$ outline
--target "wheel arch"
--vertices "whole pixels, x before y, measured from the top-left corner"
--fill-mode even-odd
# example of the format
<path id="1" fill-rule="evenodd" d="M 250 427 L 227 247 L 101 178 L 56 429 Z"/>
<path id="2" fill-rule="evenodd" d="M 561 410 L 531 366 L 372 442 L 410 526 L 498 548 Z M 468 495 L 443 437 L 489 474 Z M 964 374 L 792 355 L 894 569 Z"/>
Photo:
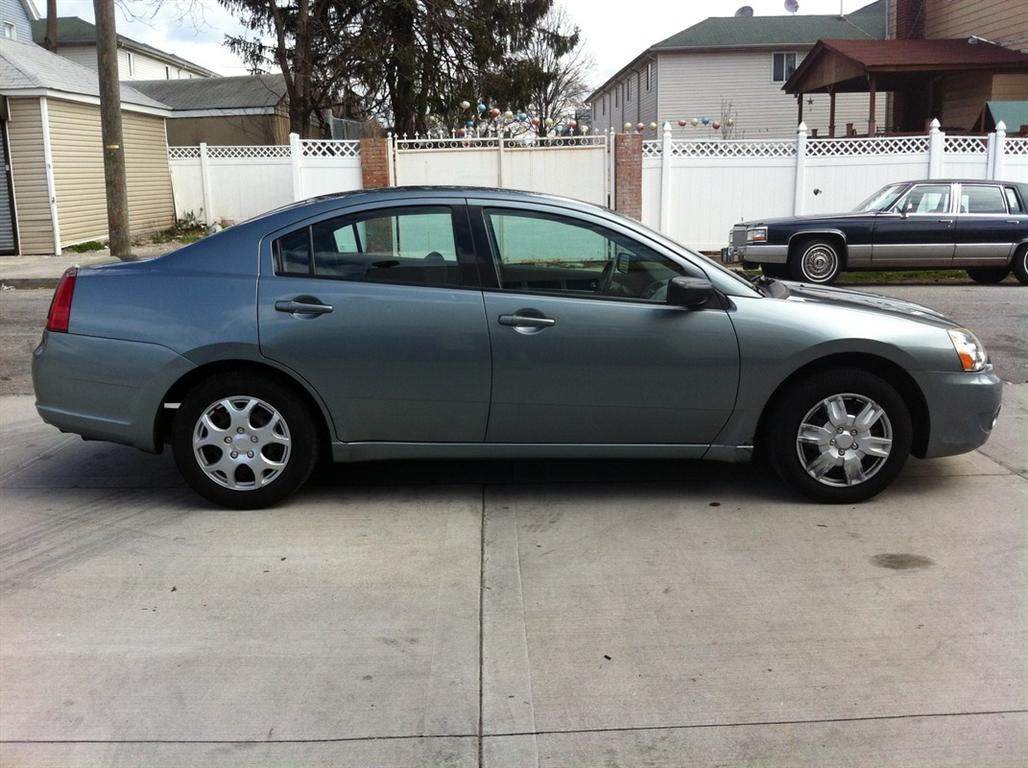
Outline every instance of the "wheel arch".
<path id="1" fill-rule="evenodd" d="M 164 407 L 166 403 L 179 403 L 189 390 L 211 376 L 226 373 L 249 373 L 271 379 L 293 392 L 308 408 L 318 427 L 318 441 L 328 452 L 332 441 L 331 421 L 327 409 L 316 393 L 296 376 L 273 365 L 248 359 L 226 359 L 207 362 L 191 369 L 174 382 L 162 398 L 154 422 L 154 442 L 158 449 L 169 442 L 172 422 L 177 409 Z"/>
<path id="2" fill-rule="evenodd" d="M 915 457 L 923 457 L 927 449 L 931 430 L 930 415 L 924 394 L 914 378 L 900 365 L 884 357 L 872 353 L 860 352 L 843 352 L 825 356 L 809 362 L 795 370 L 780 383 L 765 403 L 758 421 L 755 437 L 755 447 L 760 451 L 769 418 L 777 404 L 794 383 L 813 374 L 836 368 L 854 368 L 876 374 L 894 387 L 903 399 L 910 413 L 913 430 L 911 452 Z"/>
<path id="3" fill-rule="evenodd" d="M 803 229 L 790 235 L 787 242 L 790 258 L 795 252 L 793 248 L 805 241 L 819 239 L 826 239 L 835 243 L 839 247 L 840 271 L 847 266 L 848 256 L 848 242 L 845 234 L 842 230 L 831 228 L 820 228 L 818 229 Z"/>

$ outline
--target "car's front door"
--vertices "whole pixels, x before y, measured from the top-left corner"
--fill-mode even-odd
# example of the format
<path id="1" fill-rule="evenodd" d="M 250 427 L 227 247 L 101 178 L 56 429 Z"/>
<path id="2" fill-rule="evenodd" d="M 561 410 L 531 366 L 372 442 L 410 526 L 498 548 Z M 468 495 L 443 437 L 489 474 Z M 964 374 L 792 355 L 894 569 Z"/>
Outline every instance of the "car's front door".
<path id="1" fill-rule="evenodd" d="M 580 212 L 557 215 L 540 209 L 483 202 L 470 210 L 476 225 L 476 245 L 490 257 L 480 263 L 495 276 L 496 287 L 483 289 L 493 351 L 492 401 L 487 440 L 494 443 L 688 444 L 700 447 L 713 441 L 734 407 L 739 371 L 737 339 L 727 312 L 719 307 L 691 310 L 669 305 L 664 300 L 669 279 L 682 274 L 702 277 L 702 271 L 678 261 L 603 220 Z"/>
<path id="2" fill-rule="evenodd" d="M 1008 263 L 1015 243 L 1021 239 L 1026 220 L 1017 211 L 1009 212 L 1003 186 L 988 184 L 960 184 L 957 189 L 958 213 L 956 229 L 954 267 L 1001 266 Z"/>
<path id="3" fill-rule="evenodd" d="M 876 216 L 873 238 L 872 265 L 887 267 L 948 267 L 953 260 L 956 216 L 952 213 L 952 185 L 947 183 L 914 184 L 889 211 Z"/>
<path id="4" fill-rule="evenodd" d="M 328 217 L 271 236 L 263 254 L 258 307 L 261 353 L 297 372 L 314 387 L 329 407 L 339 441 L 479 442 L 484 439 L 490 395 L 490 349 L 480 288 L 467 275 L 476 273 L 464 201 L 441 200 L 430 205 L 384 207 Z"/>

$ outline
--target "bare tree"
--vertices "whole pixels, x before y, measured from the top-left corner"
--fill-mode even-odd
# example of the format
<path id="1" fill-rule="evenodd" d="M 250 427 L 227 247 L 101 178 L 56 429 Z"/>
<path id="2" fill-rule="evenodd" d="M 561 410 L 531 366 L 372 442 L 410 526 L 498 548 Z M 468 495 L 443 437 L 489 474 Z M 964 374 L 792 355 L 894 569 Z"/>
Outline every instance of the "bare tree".
<path id="1" fill-rule="evenodd" d="M 584 111 L 584 100 L 589 92 L 586 75 L 594 67 L 594 61 L 585 49 L 579 29 L 571 21 L 562 6 L 555 6 L 545 16 L 524 53 L 524 59 L 530 66 L 527 75 L 530 89 L 528 111 L 540 119 L 540 134 L 545 132 L 545 121 L 551 117 L 555 123 L 572 119 Z"/>

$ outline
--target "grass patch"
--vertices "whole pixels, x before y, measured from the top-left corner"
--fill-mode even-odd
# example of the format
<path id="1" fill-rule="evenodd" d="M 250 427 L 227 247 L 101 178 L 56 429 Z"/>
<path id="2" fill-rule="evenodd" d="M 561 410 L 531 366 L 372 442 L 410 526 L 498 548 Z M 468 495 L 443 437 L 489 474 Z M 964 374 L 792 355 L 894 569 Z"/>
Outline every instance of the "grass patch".
<path id="1" fill-rule="evenodd" d="M 107 247 L 106 243 L 98 241 L 88 241 L 80 244 L 68 246 L 67 249 L 76 253 L 85 253 L 103 250 Z"/>
<path id="2" fill-rule="evenodd" d="M 154 244 L 160 244 L 172 242 L 179 242 L 186 244 L 196 242 L 207 235 L 207 226 L 191 214 L 179 220 L 171 227 L 154 233 L 149 240 Z"/>
<path id="3" fill-rule="evenodd" d="M 838 282 L 842 284 L 885 283 L 907 283 L 911 282 L 924 283 L 965 282 L 970 280 L 966 271 L 961 269 L 936 269 L 934 270 L 887 271 L 863 271 L 844 272 L 839 278 Z"/>

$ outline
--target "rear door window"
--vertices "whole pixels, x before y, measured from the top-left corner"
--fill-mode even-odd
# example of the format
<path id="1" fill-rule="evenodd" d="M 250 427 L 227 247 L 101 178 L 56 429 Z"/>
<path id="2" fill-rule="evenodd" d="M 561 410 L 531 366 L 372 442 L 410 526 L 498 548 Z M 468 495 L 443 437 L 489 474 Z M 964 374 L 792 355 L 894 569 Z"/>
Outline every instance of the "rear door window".
<path id="1" fill-rule="evenodd" d="M 967 214 L 1003 214 L 1007 212 L 1003 194 L 1000 188 L 996 186 L 974 185 L 962 185 L 960 195 L 960 213 Z"/>

